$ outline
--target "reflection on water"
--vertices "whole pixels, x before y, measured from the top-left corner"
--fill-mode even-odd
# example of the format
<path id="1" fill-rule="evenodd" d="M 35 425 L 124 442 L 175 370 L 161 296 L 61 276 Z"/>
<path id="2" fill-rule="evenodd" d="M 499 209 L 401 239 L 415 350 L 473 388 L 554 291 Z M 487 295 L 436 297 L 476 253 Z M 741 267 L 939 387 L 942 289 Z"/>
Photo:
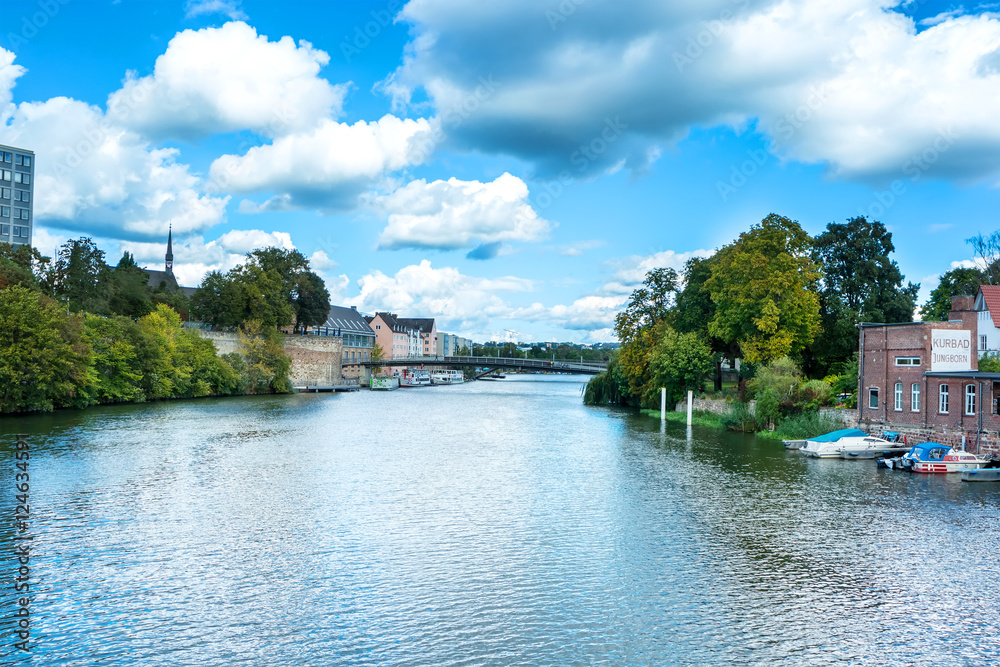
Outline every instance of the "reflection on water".
<path id="1" fill-rule="evenodd" d="M 505 381 L 379 393 L 240 398 L 115 407 L 0 421 L 1 505 L 6 517 L 14 514 L 12 432 L 31 433 L 32 664 L 175 664 L 494 665 L 773 663 L 992 664 L 1000 657 L 996 591 L 1000 486 L 962 484 L 955 476 L 923 477 L 876 469 L 872 463 L 806 459 L 768 441 L 706 429 L 673 425 L 621 411 L 582 407 L 577 378 L 512 378 Z M 16 596 L 6 583 L 0 608 L 0 663 L 28 659 L 11 648 Z M 14 577 L 12 524 L 0 525 L 4 582 Z"/>

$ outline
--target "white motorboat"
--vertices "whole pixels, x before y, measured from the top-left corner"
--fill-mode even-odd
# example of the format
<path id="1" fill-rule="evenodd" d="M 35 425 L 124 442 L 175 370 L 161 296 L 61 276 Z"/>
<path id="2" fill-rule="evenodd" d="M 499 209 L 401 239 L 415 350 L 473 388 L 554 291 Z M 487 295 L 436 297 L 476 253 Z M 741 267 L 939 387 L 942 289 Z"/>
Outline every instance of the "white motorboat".
<path id="1" fill-rule="evenodd" d="M 431 373 L 431 380 L 433 385 L 440 385 L 459 384 L 464 383 L 464 373 L 460 370 L 439 370 Z"/>
<path id="2" fill-rule="evenodd" d="M 987 465 L 988 461 L 963 450 L 932 442 L 927 442 L 913 447 L 903 458 L 903 466 L 910 468 L 913 472 L 926 473 L 950 473 L 982 469 Z"/>
<path id="3" fill-rule="evenodd" d="M 400 378 L 399 383 L 400 387 L 418 387 L 431 385 L 431 379 L 429 371 L 422 369 L 404 369 L 403 374 Z"/>
<path id="4" fill-rule="evenodd" d="M 909 447 L 895 437 L 889 438 L 867 437 L 853 437 L 843 438 L 837 442 L 841 449 L 840 457 L 847 460 L 858 459 L 873 459 L 909 451 Z"/>
<path id="5" fill-rule="evenodd" d="M 844 443 L 840 441 L 849 438 L 866 438 L 870 436 L 858 429 L 842 429 L 819 436 L 807 439 L 806 444 L 798 450 L 803 454 L 817 458 L 839 458 Z"/>

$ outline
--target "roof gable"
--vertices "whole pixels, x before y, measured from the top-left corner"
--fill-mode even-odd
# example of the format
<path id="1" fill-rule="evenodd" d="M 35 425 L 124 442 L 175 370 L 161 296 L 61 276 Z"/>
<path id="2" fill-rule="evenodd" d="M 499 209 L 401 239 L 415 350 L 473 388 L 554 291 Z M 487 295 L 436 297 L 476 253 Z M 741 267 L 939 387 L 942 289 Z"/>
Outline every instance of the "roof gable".
<path id="1" fill-rule="evenodd" d="M 979 293 L 976 300 L 976 308 L 980 310 L 984 309 L 989 311 L 995 327 L 1000 328 L 1000 286 L 994 285 L 981 285 Z"/>

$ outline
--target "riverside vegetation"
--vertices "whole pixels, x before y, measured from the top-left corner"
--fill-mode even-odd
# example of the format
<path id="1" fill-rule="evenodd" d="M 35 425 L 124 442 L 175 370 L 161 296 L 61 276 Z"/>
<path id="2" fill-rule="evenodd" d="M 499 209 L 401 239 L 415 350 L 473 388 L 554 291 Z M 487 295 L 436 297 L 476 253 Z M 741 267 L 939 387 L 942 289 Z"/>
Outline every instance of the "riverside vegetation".
<path id="1" fill-rule="evenodd" d="M 680 275 L 671 268 L 652 269 L 616 318 L 615 329 L 622 347 L 609 359 L 607 370 L 591 379 L 584 392 L 585 404 L 631 406 L 659 416 L 660 387 L 667 389 L 667 403 L 672 406 L 688 392 L 732 401 L 728 414 L 696 413 L 695 422 L 742 432 L 762 432 L 773 436 L 797 439 L 840 428 L 841 422 L 818 413 L 821 406 L 855 407 L 857 398 L 857 322 L 904 322 L 912 320 L 919 284 L 905 283 L 894 259 L 891 235 L 881 223 L 862 217 L 828 225 L 825 231 L 812 239 L 797 222 L 772 213 L 711 256 L 690 258 Z M 946 272 L 921 313 L 925 319 L 947 320 L 950 297 L 970 292 L 972 286 L 1000 281 L 1000 233 L 968 239 L 983 267 Z M 737 386 L 723 387 L 722 362 L 728 359 L 732 368 L 741 360 Z M 1000 360 L 982 359 L 982 370 L 1000 369 Z M 684 420 L 679 412 L 667 420 Z"/>
<path id="2" fill-rule="evenodd" d="M 295 316 L 298 323 L 310 323 L 319 317 L 315 302 L 329 303 L 325 288 L 308 270 L 308 261 L 296 251 L 269 248 L 248 253 L 246 263 L 224 275 L 211 273 L 189 303 L 182 292 L 165 284 L 149 288 L 147 275 L 127 252 L 113 269 L 104 262 L 104 255 L 89 238 L 64 243 L 54 263 L 29 246 L 0 243 L 0 414 L 42 411 L 99 404 L 213 396 L 290 392 L 290 359 L 284 352 L 280 326 L 288 326 Z M 238 332 L 240 351 L 219 356 L 212 342 L 182 325 L 192 307 L 210 315 L 218 307 L 226 326 Z"/>

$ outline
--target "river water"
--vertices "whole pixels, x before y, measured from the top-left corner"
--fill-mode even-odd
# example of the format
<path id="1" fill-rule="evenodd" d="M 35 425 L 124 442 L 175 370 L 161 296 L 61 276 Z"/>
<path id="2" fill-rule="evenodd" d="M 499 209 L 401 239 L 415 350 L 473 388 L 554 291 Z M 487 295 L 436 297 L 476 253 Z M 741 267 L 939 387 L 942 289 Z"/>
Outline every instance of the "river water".
<path id="1" fill-rule="evenodd" d="M 101 408 L 0 421 L 1 566 L 0 663 L 44 665 L 461 665 L 858 664 L 885 665 L 995 664 L 1000 658 L 1000 485 L 962 483 L 956 476 L 926 477 L 876 469 L 874 463 L 808 460 L 774 442 L 697 427 L 691 430 L 618 410 L 583 407 L 581 379 L 531 376 L 500 381 L 379 393 L 211 399 Z M 30 537 L 30 653 L 14 648 L 18 593 L 14 535 Z M 27 532 L 15 533 L 14 438 L 16 432 L 30 434 L 30 518 Z"/>

